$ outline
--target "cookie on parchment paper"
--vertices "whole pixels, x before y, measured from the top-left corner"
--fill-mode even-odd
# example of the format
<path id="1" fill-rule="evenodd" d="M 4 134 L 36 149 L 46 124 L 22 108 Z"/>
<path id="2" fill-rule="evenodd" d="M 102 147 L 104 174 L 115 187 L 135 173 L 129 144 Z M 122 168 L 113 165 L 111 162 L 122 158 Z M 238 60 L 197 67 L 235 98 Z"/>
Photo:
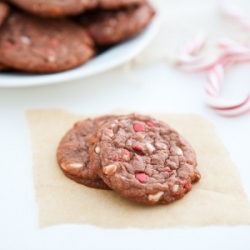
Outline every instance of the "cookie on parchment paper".
<path id="1" fill-rule="evenodd" d="M 151 205 L 159 203 L 170 203 L 183 197 L 192 187 L 192 183 L 196 182 L 200 179 L 200 175 L 196 168 L 197 163 L 195 152 L 189 143 L 176 131 L 164 122 L 156 120 L 152 117 L 134 114 L 125 116 L 121 116 L 107 122 L 101 127 L 97 131 L 90 140 L 90 153 L 91 166 L 95 170 L 108 186 L 130 200 L 139 203 Z"/>
<path id="2" fill-rule="evenodd" d="M 88 119 L 77 122 L 72 129 L 68 131 L 62 139 L 58 147 L 57 152 L 57 160 L 60 167 L 65 175 L 71 179 L 79 183 L 90 187 L 102 189 L 110 189 L 96 173 L 92 169 L 90 164 L 88 152 L 89 150 L 89 140 L 92 135 L 101 124 L 114 116 L 104 116 L 94 119 Z"/>

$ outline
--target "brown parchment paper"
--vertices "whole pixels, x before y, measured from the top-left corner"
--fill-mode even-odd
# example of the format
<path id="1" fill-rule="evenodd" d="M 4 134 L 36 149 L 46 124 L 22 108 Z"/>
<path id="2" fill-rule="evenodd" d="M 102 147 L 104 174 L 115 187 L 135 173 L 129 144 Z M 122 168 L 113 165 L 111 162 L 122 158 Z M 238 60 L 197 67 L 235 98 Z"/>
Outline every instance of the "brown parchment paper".
<path id="1" fill-rule="evenodd" d="M 31 110 L 26 113 L 30 129 L 33 155 L 33 168 L 34 184 L 39 213 L 39 226 L 44 227 L 59 224 L 87 224 L 107 228 L 124 228 L 128 227 L 149 228 L 184 227 L 189 226 L 193 227 L 213 225 L 250 225 L 250 205 L 241 185 L 240 177 L 237 169 L 230 160 L 228 153 L 217 137 L 213 126 L 203 118 L 197 115 L 167 114 L 150 114 L 169 123 L 188 139 L 196 151 L 198 160 L 198 169 L 203 177 L 184 198 L 169 205 L 145 206 L 131 203 L 112 191 L 99 190 L 86 187 L 68 179 L 63 175 L 56 162 L 56 149 L 61 138 L 67 130 L 71 128 L 74 122 L 85 116 L 72 114 L 65 111 L 51 109 L 53 110 Z"/>

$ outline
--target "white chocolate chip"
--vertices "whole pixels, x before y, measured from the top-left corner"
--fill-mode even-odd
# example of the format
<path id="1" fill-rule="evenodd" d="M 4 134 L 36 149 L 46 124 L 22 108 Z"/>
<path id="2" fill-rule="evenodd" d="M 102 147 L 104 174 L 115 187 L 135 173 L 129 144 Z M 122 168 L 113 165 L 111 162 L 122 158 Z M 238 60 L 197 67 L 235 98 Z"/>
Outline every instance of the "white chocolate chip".
<path id="1" fill-rule="evenodd" d="M 155 151 L 155 147 L 151 144 L 150 143 L 146 143 L 146 148 L 148 149 L 149 153 L 153 153 Z"/>
<path id="2" fill-rule="evenodd" d="M 56 58 L 53 56 L 49 56 L 48 59 L 49 62 L 55 62 Z"/>
<path id="3" fill-rule="evenodd" d="M 72 168 L 82 168 L 83 166 L 83 164 L 79 163 L 72 163 L 68 165 Z"/>
<path id="4" fill-rule="evenodd" d="M 129 161 L 130 159 L 129 155 L 123 155 L 123 160 L 125 161 Z"/>
<path id="5" fill-rule="evenodd" d="M 144 133 L 136 133 L 135 139 L 139 141 L 142 141 L 146 136 L 146 134 Z"/>
<path id="6" fill-rule="evenodd" d="M 164 193 L 165 192 L 161 191 L 155 194 L 152 194 L 148 195 L 148 200 L 155 203 L 158 202 L 161 197 Z"/>
<path id="7" fill-rule="evenodd" d="M 116 172 L 117 168 L 117 165 L 113 164 L 109 165 L 103 168 L 103 172 L 107 175 L 112 175 Z"/>
<path id="8" fill-rule="evenodd" d="M 100 149 L 101 148 L 97 147 L 96 146 L 95 151 L 98 155 L 100 153 Z"/>
<path id="9" fill-rule="evenodd" d="M 67 171 L 68 169 L 73 168 L 82 168 L 83 166 L 83 164 L 79 163 L 64 164 L 62 162 L 61 166 L 63 169 Z"/>
<path id="10" fill-rule="evenodd" d="M 24 36 L 22 36 L 21 39 L 22 43 L 27 44 L 27 45 L 30 44 L 30 39 L 28 37 Z"/>
<path id="11" fill-rule="evenodd" d="M 67 166 L 69 165 L 65 164 L 63 164 L 63 163 L 59 165 L 65 170 L 67 170 Z"/>
<path id="12" fill-rule="evenodd" d="M 164 149 L 162 150 L 167 149 L 167 145 L 161 142 L 156 142 L 155 145 L 158 149 Z"/>
<path id="13" fill-rule="evenodd" d="M 109 129 L 108 128 L 105 132 L 106 135 L 112 138 L 114 135 L 113 130 Z"/>
<path id="14" fill-rule="evenodd" d="M 111 126 L 111 128 L 115 128 L 117 125 L 118 124 L 112 123 Z"/>
<path id="15" fill-rule="evenodd" d="M 178 192 L 179 188 L 179 185 L 174 185 L 173 187 L 173 191 L 174 193 Z"/>
<path id="16" fill-rule="evenodd" d="M 122 160 L 129 161 L 130 159 L 130 153 L 129 152 L 125 150 L 122 157 L 124 159 Z"/>
<path id="17" fill-rule="evenodd" d="M 177 155 L 183 155 L 183 152 L 181 148 L 177 147 L 176 150 Z"/>

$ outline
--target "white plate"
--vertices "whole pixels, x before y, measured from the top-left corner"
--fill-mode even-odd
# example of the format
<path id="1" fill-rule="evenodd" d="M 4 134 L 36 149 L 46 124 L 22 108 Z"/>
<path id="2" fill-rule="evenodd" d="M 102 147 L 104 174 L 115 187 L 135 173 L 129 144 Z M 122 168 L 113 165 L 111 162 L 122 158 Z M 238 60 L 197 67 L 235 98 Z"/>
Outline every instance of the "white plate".
<path id="1" fill-rule="evenodd" d="M 103 53 L 90 60 L 90 61 L 83 65 L 74 69 L 59 73 L 49 74 L 36 75 L 16 73 L 0 73 L 0 87 L 22 87 L 42 85 L 58 83 L 73 80 L 90 76 L 106 71 L 130 60 L 137 55 L 146 47 L 156 34 L 159 28 L 160 24 L 159 18 L 155 17 L 150 24 L 142 33 L 135 37 L 121 44 L 115 46 Z"/>

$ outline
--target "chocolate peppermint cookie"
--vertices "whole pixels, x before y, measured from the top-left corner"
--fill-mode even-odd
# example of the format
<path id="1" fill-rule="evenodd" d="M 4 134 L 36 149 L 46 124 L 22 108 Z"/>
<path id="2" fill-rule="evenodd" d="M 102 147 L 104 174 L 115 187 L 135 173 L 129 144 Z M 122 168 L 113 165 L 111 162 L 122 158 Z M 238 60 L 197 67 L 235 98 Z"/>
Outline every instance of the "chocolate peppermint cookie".
<path id="1" fill-rule="evenodd" d="M 138 4 L 144 2 L 144 0 L 62 0 L 64 1 L 58 0 L 7 0 L 14 4 L 22 9 L 31 13 L 35 15 L 46 17 L 60 17 L 68 15 L 74 15 L 79 14 L 86 10 L 96 8 L 98 7 L 111 9 L 129 5 Z"/>
<path id="2" fill-rule="evenodd" d="M 93 43 L 91 38 L 87 34 L 84 29 L 71 21 L 66 19 L 52 20 L 46 19 L 46 20 L 24 13 L 16 11 L 10 14 L 10 15 L 0 29 L 0 55 L 1 53 L 0 63 L 15 69 L 28 72 L 47 73 L 63 71 L 73 68 L 82 64 L 92 57 L 94 54 Z"/>
<path id="3" fill-rule="evenodd" d="M 192 184 L 200 179 L 200 175 L 196 169 L 197 162 L 195 153 L 190 144 L 176 131 L 167 124 L 161 121 L 156 120 L 151 117 L 134 114 L 125 116 L 121 116 L 105 123 L 99 128 L 90 141 L 90 153 L 91 165 L 108 186 L 130 200 L 139 203 L 147 204 L 151 205 L 159 203 L 169 203 L 181 198 L 192 188 Z"/>
<path id="4" fill-rule="evenodd" d="M 150 22 L 155 13 L 154 9 L 147 3 L 145 3 L 138 6 L 133 6 L 128 8 L 124 8 L 119 10 L 104 10 L 100 9 L 88 12 L 83 14 L 80 18 L 80 24 L 87 29 L 89 34 L 98 45 L 109 45 L 117 43 L 127 39 L 136 35 L 142 31 Z"/>
<path id="5" fill-rule="evenodd" d="M 88 153 L 89 147 L 89 139 L 99 126 L 105 121 L 111 118 L 111 116 L 104 116 L 94 119 L 88 119 L 77 122 L 72 129 L 68 131 L 61 141 L 58 147 L 57 152 L 57 160 L 60 167 L 65 175 L 71 179 L 81 184 L 91 187 L 103 189 L 110 189 L 102 180 L 92 169 L 90 165 L 89 157 Z"/>

